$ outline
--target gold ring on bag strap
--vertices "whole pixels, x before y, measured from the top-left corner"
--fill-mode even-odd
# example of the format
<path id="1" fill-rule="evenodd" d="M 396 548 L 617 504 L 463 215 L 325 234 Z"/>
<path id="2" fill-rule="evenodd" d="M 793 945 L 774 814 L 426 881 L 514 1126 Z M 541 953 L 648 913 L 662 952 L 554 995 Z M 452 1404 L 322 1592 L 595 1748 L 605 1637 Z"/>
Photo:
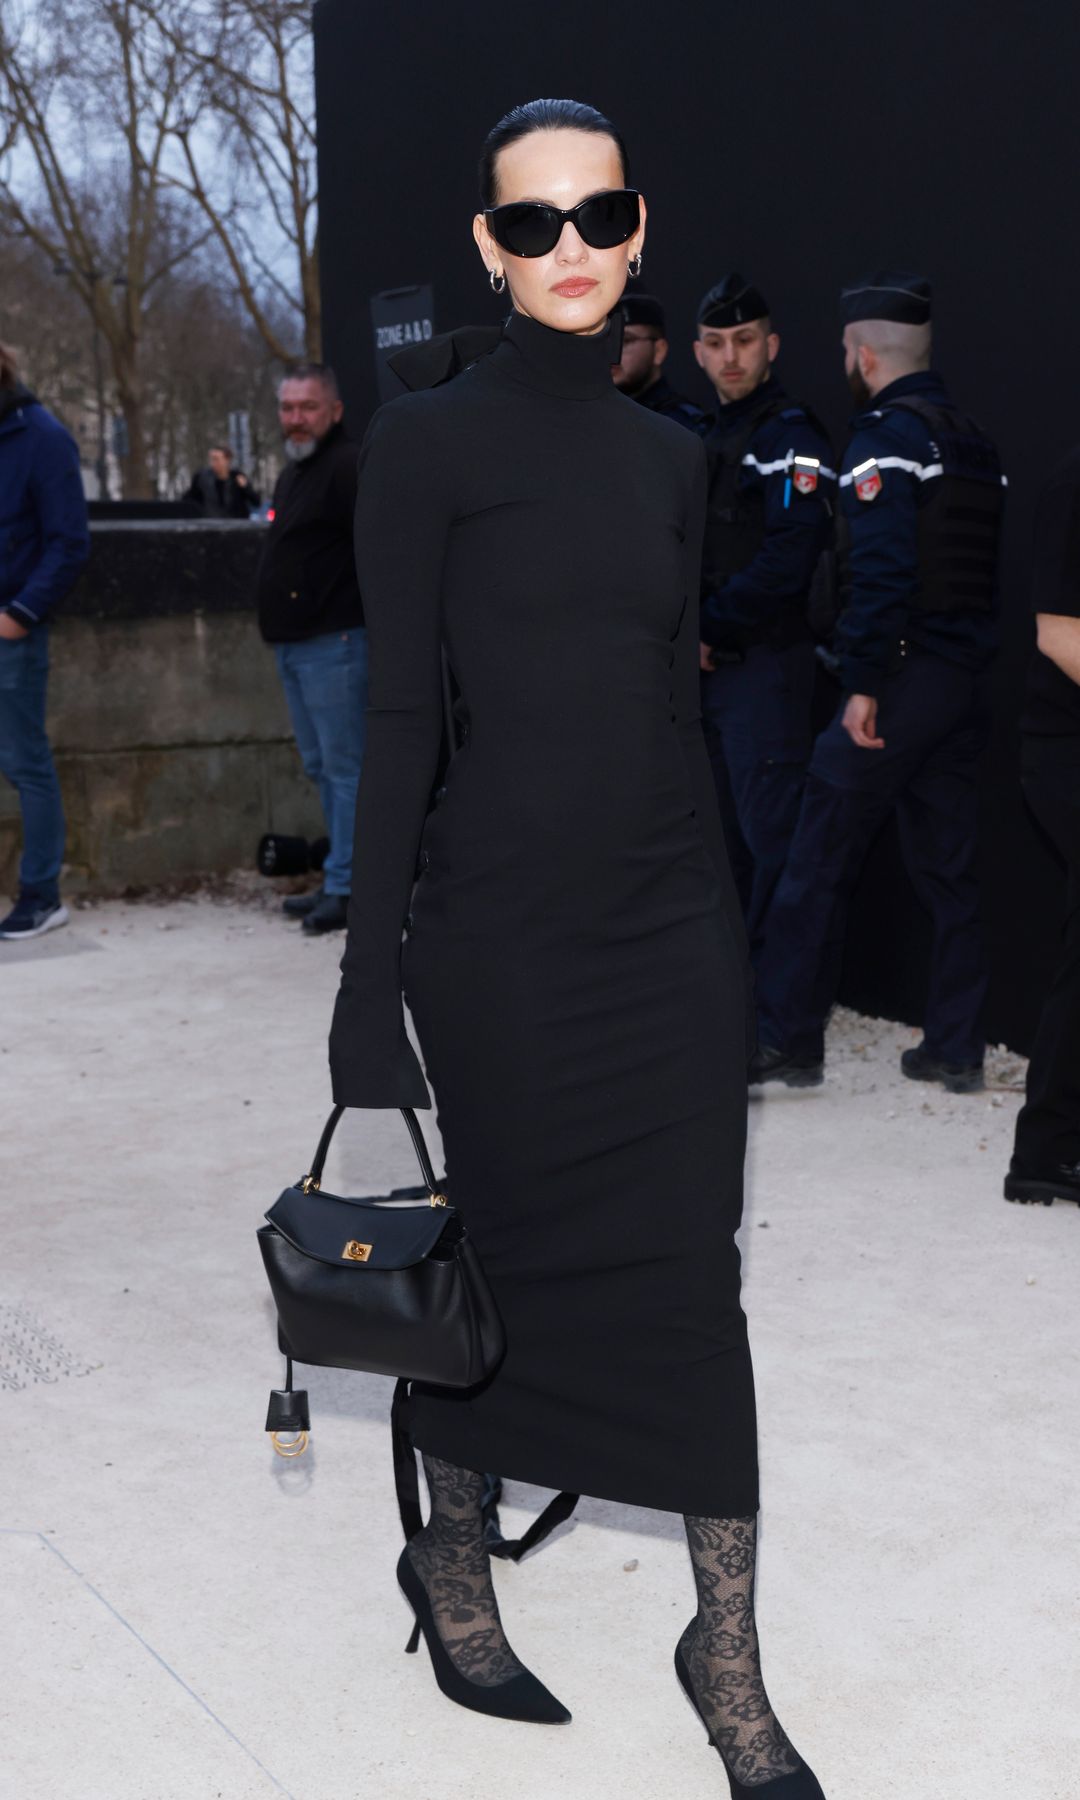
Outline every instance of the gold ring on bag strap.
<path id="1" fill-rule="evenodd" d="M 275 1452 L 280 1456 L 286 1459 L 294 1459 L 302 1455 L 306 1450 L 309 1440 L 309 1432 L 301 1431 L 295 1435 L 291 1442 L 285 1442 L 284 1434 L 275 1431 L 270 1433 L 271 1441 Z"/>

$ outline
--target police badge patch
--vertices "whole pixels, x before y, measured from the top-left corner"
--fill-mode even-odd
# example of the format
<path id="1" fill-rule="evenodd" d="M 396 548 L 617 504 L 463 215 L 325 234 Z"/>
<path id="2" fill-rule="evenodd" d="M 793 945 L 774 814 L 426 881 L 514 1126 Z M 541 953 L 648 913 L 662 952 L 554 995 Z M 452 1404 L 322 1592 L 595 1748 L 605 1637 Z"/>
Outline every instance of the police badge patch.
<path id="1" fill-rule="evenodd" d="M 791 475 L 792 483 L 797 492 L 803 495 L 810 495 L 816 491 L 819 479 L 820 463 L 819 459 L 800 456 L 796 455 L 793 460 Z"/>
<path id="2" fill-rule="evenodd" d="M 852 469 L 852 479 L 857 497 L 860 501 L 867 502 L 873 501 L 882 490 L 883 480 L 876 459 L 871 458 Z"/>

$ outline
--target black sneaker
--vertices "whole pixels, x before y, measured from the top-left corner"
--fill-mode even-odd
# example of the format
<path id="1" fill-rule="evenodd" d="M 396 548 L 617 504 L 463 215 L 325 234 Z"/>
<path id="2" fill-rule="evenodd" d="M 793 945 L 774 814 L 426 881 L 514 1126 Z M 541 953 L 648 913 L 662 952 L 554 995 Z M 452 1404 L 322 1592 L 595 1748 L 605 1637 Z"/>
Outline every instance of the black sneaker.
<path id="1" fill-rule="evenodd" d="M 1004 1196 L 1007 1200 L 1024 1204 L 1040 1202 L 1048 1207 L 1056 1198 L 1080 1203 L 1080 1163 L 1060 1164 L 1054 1169 L 1049 1169 L 1036 1176 L 1021 1175 L 1015 1168 L 1014 1162 L 1004 1180 Z"/>
<path id="2" fill-rule="evenodd" d="M 318 935 L 346 928 L 347 918 L 348 896 L 323 893 L 316 904 L 303 919 L 302 930 L 311 935 Z"/>
<path id="3" fill-rule="evenodd" d="M 964 1065 L 937 1059 L 926 1050 L 925 1043 L 903 1051 L 901 1058 L 901 1071 L 908 1079 L 940 1083 L 949 1092 L 960 1094 L 982 1092 L 985 1088 L 984 1064 Z"/>
<path id="4" fill-rule="evenodd" d="M 0 939 L 15 940 L 34 938 L 68 923 L 69 915 L 66 908 L 58 901 L 44 901 L 30 896 L 20 896 L 11 912 L 0 923 Z"/>
<path id="5" fill-rule="evenodd" d="M 822 1085 L 824 1078 L 824 1064 L 822 1060 L 799 1056 L 774 1047 L 760 1046 L 751 1059 L 749 1067 L 749 1085 L 754 1086 L 777 1080 L 790 1087 L 802 1088 Z"/>
<path id="6" fill-rule="evenodd" d="M 308 916 L 324 897 L 324 890 L 321 888 L 313 892 L 287 896 L 282 903 L 282 912 L 291 919 L 302 919 Z"/>

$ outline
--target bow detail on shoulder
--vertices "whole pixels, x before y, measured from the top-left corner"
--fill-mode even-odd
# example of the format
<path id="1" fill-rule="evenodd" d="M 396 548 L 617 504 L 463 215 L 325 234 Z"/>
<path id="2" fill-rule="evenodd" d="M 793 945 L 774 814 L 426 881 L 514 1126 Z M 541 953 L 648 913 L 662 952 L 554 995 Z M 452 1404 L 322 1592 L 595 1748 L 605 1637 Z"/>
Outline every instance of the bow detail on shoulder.
<path id="1" fill-rule="evenodd" d="M 493 353 L 503 337 L 503 326 L 466 326 L 438 335 L 423 343 L 411 345 L 398 351 L 388 359 L 389 366 L 408 390 L 415 391 L 434 387 L 451 379 L 480 357 Z"/>

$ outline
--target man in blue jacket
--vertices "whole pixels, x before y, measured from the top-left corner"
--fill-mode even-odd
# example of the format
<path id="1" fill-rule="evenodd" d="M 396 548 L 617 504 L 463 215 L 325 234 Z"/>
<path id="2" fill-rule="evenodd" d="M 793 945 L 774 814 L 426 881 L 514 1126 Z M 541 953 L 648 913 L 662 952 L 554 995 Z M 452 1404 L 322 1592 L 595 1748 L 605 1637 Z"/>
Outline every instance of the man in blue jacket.
<path id="1" fill-rule="evenodd" d="M 779 342 L 762 292 L 739 273 L 731 273 L 711 288 L 699 305 L 695 357 L 717 392 L 718 409 L 705 438 L 709 469 L 700 617 L 703 723 L 726 837 L 755 965 L 761 954 L 767 913 L 793 837 L 812 743 L 811 710 L 816 653 L 808 620 L 808 597 L 816 568 L 830 540 L 837 478 L 827 437 L 809 409 L 786 393 L 775 373 Z"/>
<path id="2" fill-rule="evenodd" d="M 24 826 L 17 904 L 0 923 L 0 939 L 36 937 L 67 922 L 68 914 L 60 899 L 59 880 L 65 845 L 65 825 L 60 789 L 45 726 L 48 665 L 48 614 L 73 584 L 89 553 L 87 514 L 75 441 L 19 380 L 14 354 L 0 345 L 0 623 L 0 771 L 17 790 Z"/>
<path id="3" fill-rule="evenodd" d="M 839 982 L 848 901 L 874 836 L 895 810 L 907 872 L 933 923 L 933 941 L 923 1043 L 902 1053 L 903 1074 L 962 1093 L 982 1089 L 984 1047 L 980 1017 L 986 986 L 976 868 L 977 770 L 989 730 L 984 678 L 997 647 L 997 559 L 1005 487 L 997 450 L 981 428 L 955 405 L 931 365 L 931 288 L 920 276 L 884 271 L 865 278 L 842 294 L 846 374 L 860 408 L 841 466 L 839 540 L 843 610 L 836 640 L 846 701 L 815 745 L 794 840 L 774 901 L 758 977 L 759 1048 L 751 1079 L 809 1087 L 823 1079 L 824 1025 Z"/>

